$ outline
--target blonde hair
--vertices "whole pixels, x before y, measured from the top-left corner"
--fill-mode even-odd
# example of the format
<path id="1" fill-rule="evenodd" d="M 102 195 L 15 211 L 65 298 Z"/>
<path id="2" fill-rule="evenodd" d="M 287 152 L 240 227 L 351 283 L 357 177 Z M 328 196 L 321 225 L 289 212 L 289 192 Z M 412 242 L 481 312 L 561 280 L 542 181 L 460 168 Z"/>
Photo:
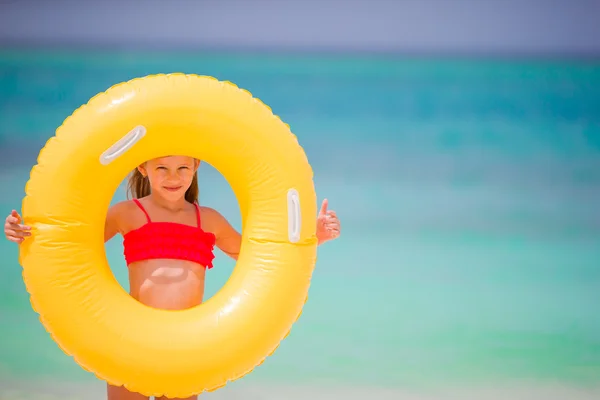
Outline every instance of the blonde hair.
<path id="1" fill-rule="evenodd" d="M 140 171 L 136 168 L 130 175 L 128 181 L 128 195 L 132 196 L 132 198 L 136 199 L 148 196 L 151 192 L 151 186 L 148 178 L 142 175 Z M 197 172 L 195 172 L 190 186 L 185 193 L 185 200 L 191 203 L 199 203 L 199 188 L 197 178 Z"/>

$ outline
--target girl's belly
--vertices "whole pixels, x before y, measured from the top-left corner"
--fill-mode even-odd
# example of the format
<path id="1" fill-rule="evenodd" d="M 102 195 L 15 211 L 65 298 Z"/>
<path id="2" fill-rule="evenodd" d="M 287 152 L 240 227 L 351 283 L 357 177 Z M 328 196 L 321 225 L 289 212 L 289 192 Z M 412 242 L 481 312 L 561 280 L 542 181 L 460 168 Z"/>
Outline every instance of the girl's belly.
<path id="1" fill-rule="evenodd" d="M 189 308 L 200 304 L 203 298 L 205 282 L 205 267 L 192 262 L 179 260 L 148 260 L 132 263 L 129 267 L 130 295 L 144 304 L 154 308 L 173 310 L 179 310 Z"/>

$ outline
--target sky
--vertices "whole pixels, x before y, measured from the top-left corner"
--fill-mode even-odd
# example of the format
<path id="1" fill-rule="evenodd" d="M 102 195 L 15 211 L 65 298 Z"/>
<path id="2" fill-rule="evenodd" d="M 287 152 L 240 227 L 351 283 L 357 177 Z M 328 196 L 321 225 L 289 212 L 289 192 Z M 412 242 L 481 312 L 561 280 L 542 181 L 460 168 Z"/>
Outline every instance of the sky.
<path id="1" fill-rule="evenodd" d="M 600 0 L 210 0 L 0 0 L 0 46 L 24 44 L 67 44 L 133 47 L 137 46 L 176 47 L 230 47 L 242 49 L 325 50 L 391 52 L 554 54 L 600 55 Z"/>

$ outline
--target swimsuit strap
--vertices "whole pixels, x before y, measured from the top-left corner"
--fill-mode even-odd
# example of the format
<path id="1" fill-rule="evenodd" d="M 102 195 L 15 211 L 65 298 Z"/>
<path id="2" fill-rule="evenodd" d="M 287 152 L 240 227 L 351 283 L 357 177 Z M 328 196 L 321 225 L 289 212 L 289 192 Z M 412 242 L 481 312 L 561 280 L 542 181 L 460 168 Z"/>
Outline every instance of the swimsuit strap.
<path id="1" fill-rule="evenodd" d="M 149 215 L 145 209 L 141 204 L 138 199 L 133 199 L 133 200 L 138 207 L 142 210 L 146 217 L 148 222 L 151 222 Z"/>
<path id="2" fill-rule="evenodd" d="M 197 226 L 200 230 L 201 226 L 200 211 L 199 205 L 196 203 L 194 203 L 196 207 L 197 225 Z"/>

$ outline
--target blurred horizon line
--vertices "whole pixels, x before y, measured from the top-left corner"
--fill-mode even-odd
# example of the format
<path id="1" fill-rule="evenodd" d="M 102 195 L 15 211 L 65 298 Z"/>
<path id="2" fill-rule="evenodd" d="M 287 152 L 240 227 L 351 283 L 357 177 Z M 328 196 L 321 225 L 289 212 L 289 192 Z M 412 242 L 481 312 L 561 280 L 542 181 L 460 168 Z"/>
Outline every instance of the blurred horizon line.
<path id="1" fill-rule="evenodd" d="M 331 56 L 336 57 L 351 56 L 370 57 L 376 58 L 437 59 L 494 60 L 587 61 L 600 62 L 600 51 L 592 50 L 585 51 L 575 49 L 571 51 L 561 50 L 554 51 L 544 50 L 533 51 L 529 50 L 502 50 L 494 49 L 489 51 L 478 49 L 467 50 L 461 49 L 400 49 L 378 48 L 363 49 L 334 46 L 324 46 L 294 45 L 290 46 L 266 45 L 241 45 L 227 44 L 213 45 L 193 43 L 183 43 L 179 41 L 171 43 L 159 43 L 147 41 L 121 42 L 106 40 L 91 41 L 88 39 L 80 41 L 76 40 L 48 40 L 0 39 L 0 52 L 13 52 L 17 51 L 34 52 L 38 51 L 97 52 L 143 52 L 176 53 L 191 53 L 196 52 L 207 53 L 263 55 Z"/>

